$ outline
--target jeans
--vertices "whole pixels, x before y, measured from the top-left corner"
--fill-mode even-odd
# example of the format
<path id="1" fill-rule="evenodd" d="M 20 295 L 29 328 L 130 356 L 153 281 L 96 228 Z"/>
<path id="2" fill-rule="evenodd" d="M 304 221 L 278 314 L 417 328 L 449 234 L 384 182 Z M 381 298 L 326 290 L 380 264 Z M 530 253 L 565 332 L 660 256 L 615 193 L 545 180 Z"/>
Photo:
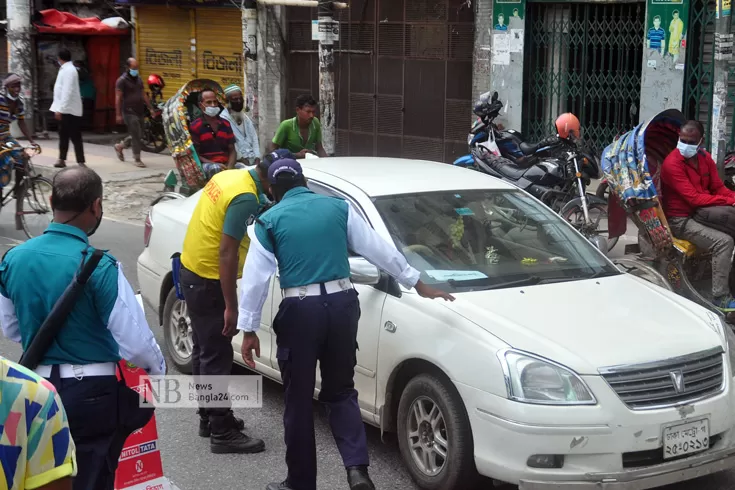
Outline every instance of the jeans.
<path id="1" fill-rule="evenodd" d="M 129 135 L 121 141 L 121 145 L 126 149 L 132 148 L 133 154 L 136 161 L 140 159 L 142 147 L 143 118 L 134 114 L 125 114 L 124 119 Z"/>

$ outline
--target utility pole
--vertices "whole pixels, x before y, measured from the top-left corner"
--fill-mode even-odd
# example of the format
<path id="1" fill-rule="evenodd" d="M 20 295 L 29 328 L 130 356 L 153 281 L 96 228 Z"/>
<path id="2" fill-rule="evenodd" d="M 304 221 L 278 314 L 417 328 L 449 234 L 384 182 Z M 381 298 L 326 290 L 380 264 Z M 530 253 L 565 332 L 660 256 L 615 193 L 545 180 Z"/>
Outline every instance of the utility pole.
<path id="1" fill-rule="evenodd" d="M 244 48 L 243 53 L 245 80 L 246 85 L 244 95 L 245 103 L 257 135 L 259 130 L 258 91 L 258 64 L 257 59 L 258 49 L 257 34 L 258 22 L 257 5 L 256 0 L 243 0 L 242 7 L 242 18 L 243 38 Z"/>
<path id="2" fill-rule="evenodd" d="M 712 117 L 710 129 L 710 147 L 712 156 L 716 163 L 720 177 L 724 177 L 724 160 L 727 150 L 726 146 L 728 137 L 726 129 L 727 125 L 727 109 L 729 69 L 729 64 L 733 54 L 733 35 L 731 31 L 731 14 L 729 9 L 723 9 L 724 0 L 717 0 L 717 18 L 715 22 L 715 44 L 714 48 L 715 54 L 713 81 Z"/>
<path id="3" fill-rule="evenodd" d="M 327 154 L 333 156 L 335 152 L 336 131 L 335 100 L 334 57 L 333 43 L 339 35 L 339 24 L 334 22 L 333 2 L 329 0 L 319 0 L 318 9 L 319 61 L 319 103 L 321 118 L 323 145 Z"/>
<path id="4" fill-rule="evenodd" d="M 22 81 L 22 95 L 24 99 L 26 114 L 26 122 L 32 135 L 35 128 L 34 120 L 35 106 L 33 75 L 33 46 L 31 32 L 31 0 L 7 0 L 7 33 L 9 53 L 9 71 L 18 75 Z"/>

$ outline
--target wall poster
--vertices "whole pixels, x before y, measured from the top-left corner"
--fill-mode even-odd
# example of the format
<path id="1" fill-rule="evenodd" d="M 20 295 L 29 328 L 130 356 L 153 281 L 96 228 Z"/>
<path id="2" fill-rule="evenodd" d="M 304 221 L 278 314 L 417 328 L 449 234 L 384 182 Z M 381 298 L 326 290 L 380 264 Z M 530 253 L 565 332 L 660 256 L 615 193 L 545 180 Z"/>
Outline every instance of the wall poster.
<path id="1" fill-rule="evenodd" d="M 677 65 L 683 64 L 685 59 L 686 39 L 686 33 L 689 10 L 688 0 L 648 0 L 645 46 L 648 58 L 663 61 L 662 65 L 673 70 Z"/>

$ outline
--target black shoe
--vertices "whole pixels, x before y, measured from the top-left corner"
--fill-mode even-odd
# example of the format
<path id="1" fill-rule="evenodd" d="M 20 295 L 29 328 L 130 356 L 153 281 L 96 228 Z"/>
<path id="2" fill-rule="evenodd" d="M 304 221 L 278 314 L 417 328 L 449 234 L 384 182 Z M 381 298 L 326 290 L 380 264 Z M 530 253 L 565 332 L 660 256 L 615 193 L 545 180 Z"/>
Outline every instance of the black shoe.
<path id="1" fill-rule="evenodd" d="M 280 483 L 271 483 L 266 486 L 266 490 L 293 490 L 291 486 L 289 485 L 288 480 L 286 480 Z"/>
<path id="2" fill-rule="evenodd" d="M 60 158 L 54 165 L 54 167 L 59 168 L 65 168 L 66 166 L 66 164 L 64 160 L 60 160 Z"/>
<path id="3" fill-rule="evenodd" d="M 375 486 L 368 475 L 367 466 L 354 466 L 347 468 L 347 476 L 350 490 L 375 490 Z"/>
<path id="4" fill-rule="evenodd" d="M 200 417 L 199 426 L 199 437 L 211 437 L 211 426 L 209 421 L 209 417 L 206 413 L 206 409 L 199 409 L 198 413 Z M 230 411 L 231 418 L 230 420 L 233 424 L 234 428 L 240 431 L 245 431 L 245 426 L 244 421 L 234 416 L 234 412 Z"/>
<path id="5" fill-rule="evenodd" d="M 212 417 L 210 441 L 210 446 L 211 452 L 216 454 L 233 453 L 257 453 L 265 450 L 265 445 L 263 440 L 251 438 L 238 430 L 232 427 L 232 423 L 227 416 Z"/>

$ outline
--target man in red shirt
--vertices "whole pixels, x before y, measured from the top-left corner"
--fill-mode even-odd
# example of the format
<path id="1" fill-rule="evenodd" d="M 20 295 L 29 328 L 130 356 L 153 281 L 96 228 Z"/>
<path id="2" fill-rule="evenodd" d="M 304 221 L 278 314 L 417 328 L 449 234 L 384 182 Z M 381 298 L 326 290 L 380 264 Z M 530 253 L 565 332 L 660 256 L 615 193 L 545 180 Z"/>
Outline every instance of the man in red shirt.
<path id="1" fill-rule="evenodd" d="M 702 124 L 697 121 L 688 121 L 681 127 L 679 141 L 676 149 L 666 157 L 661 168 L 662 205 L 673 234 L 678 238 L 691 242 L 699 249 L 712 252 L 713 290 L 713 303 L 720 310 L 726 312 L 735 311 L 735 302 L 729 288 L 729 279 L 735 242 L 732 236 L 705 225 L 694 219 L 694 215 L 703 208 L 727 207 L 735 220 L 735 193 L 727 188 L 719 177 L 717 168 L 710 154 L 699 147 L 702 142 L 704 132 Z"/>

